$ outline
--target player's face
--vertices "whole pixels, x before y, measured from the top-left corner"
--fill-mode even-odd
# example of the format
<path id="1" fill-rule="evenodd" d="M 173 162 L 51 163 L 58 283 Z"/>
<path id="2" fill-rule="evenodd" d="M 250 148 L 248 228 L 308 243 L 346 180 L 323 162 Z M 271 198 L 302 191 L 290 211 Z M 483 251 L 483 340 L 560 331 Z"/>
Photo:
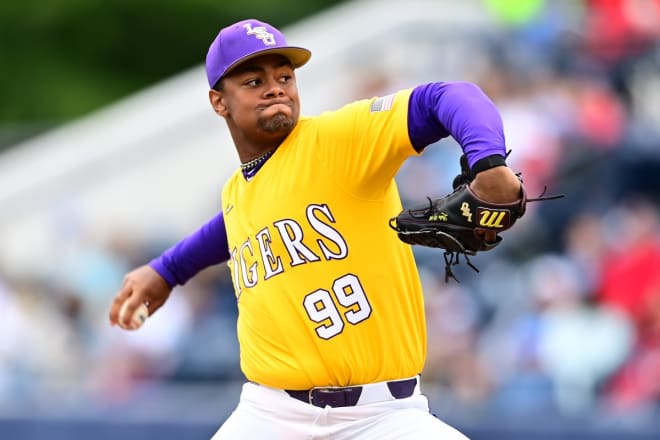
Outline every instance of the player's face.
<path id="1" fill-rule="evenodd" d="M 211 102 L 216 112 L 225 118 L 233 134 L 237 135 L 253 144 L 264 144 L 264 146 L 272 146 L 273 142 L 280 142 L 291 132 L 299 118 L 299 100 L 294 71 L 288 59 L 279 55 L 265 55 L 243 63 L 223 79 L 222 90 L 218 92 L 211 91 Z"/>

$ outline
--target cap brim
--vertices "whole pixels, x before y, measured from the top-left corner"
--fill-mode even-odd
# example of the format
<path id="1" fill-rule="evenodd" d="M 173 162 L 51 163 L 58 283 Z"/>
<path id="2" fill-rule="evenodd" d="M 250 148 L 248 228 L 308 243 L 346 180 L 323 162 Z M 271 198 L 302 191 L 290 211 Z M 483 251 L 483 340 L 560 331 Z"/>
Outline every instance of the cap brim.
<path id="1" fill-rule="evenodd" d="M 237 60 L 226 68 L 218 80 L 218 81 L 230 74 L 232 70 L 244 63 L 259 56 L 272 54 L 285 56 L 290 61 L 294 68 L 299 68 L 308 62 L 311 57 L 311 51 L 302 47 L 290 46 L 284 46 L 286 47 L 267 48 L 251 53 Z"/>

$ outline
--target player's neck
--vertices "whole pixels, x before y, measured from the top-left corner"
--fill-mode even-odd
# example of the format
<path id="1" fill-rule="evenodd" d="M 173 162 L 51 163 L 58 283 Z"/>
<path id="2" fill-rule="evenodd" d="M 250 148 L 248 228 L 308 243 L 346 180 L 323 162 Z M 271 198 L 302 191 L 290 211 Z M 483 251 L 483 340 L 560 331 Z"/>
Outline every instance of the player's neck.
<path id="1" fill-rule="evenodd" d="M 279 147 L 285 140 L 292 130 L 284 130 L 276 132 L 270 132 L 258 129 L 250 130 L 245 130 L 238 126 L 230 120 L 228 120 L 228 127 L 241 163 L 245 164 L 260 157 L 262 155 L 271 152 Z"/>
<path id="2" fill-rule="evenodd" d="M 275 151 L 278 148 L 276 147 L 263 153 L 255 158 L 250 160 L 246 162 L 241 162 L 241 168 L 244 172 L 249 171 L 255 168 L 257 168 L 267 160 Z"/>
<path id="3" fill-rule="evenodd" d="M 250 142 L 246 139 L 238 139 L 234 135 L 234 140 L 241 164 L 241 170 L 246 179 L 251 179 L 262 166 L 272 155 L 282 142 L 279 139 L 275 142 L 264 142 L 261 140 L 258 142 Z"/>
<path id="4" fill-rule="evenodd" d="M 270 153 L 279 147 L 284 138 L 273 139 L 265 141 L 261 139 L 257 142 L 252 142 L 246 138 L 238 139 L 237 136 L 233 136 L 234 143 L 241 163 L 244 164 L 257 159 L 263 155 Z"/>
<path id="5" fill-rule="evenodd" d="M 279 147 L 279 143 L 274 145 L 264 146 L 258 149 L 241 149 L 237 148 L 238 155 L 240 160 L 241 164 L 245 164 L 258 159 L 262 156 L 270 153 Z"/>
<path id="6" fill-rule="evenodd" d="M 273 148 L 275 149 L 269 151 L 254 159 L 246 163 L 241 163 L 241 171 L 243 175 L 246 180 L 250 181 L 274 153 L 278 148 Z"/>

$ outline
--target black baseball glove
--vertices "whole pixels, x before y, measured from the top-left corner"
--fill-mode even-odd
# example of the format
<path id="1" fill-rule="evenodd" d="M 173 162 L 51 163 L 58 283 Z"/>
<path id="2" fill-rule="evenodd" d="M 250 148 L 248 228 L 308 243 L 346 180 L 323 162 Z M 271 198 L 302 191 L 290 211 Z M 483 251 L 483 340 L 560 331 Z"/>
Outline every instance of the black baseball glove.
<path id="1" fill-rule="evenodd" d="M 519 200 L 506 204 L 495 204 L 479 199 L 468 186 L 474 177 L 469 168 L 466 158 L 461 156 L 461 173 L 454 180 L 452 193 L 440 198 L 434 199 L 427 197 L 429 203 L 416 207 L 405 209 L 397 216 L 390 219 L 390 227 L 396 231 L 399 239 L 408 244 L 445 249 L 445 282 L 451 277 L 458 281 L 452 271 L 451 266 L 459 264 L 461 254 L 472 269 L 479 271 L 471 262 L 468 256 L 475 256 L 477 252 L 491 250 L 503 240 L 498 234 L 493 242 L 485 241 L 483 232 L 489 230 L 499 233 L 512 227 L 518 219 L 524 215 L 527 202 L 560 198 L 564 195 L 543 197 L 528 199 L 519 173 L 518 177 L 521 183 L 521 196 Z"/>

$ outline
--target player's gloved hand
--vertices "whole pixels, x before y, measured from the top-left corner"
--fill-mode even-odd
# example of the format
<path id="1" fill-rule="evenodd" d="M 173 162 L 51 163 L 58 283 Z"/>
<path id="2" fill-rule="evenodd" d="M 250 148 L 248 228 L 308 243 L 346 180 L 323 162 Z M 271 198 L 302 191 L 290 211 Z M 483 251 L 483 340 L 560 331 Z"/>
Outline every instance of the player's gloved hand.
<path id="1" fill-rule="evenodd" d="M 521 182 L 514 172 L 506 166 L 498 166 L 477 173 L 469 186 L 473 193 L 479 198 L 487 202 L 494 204 L 506 204 L 521 200 Z M 477 229 L 474 234 L 483 237 L 486 242 L 495 242 L 497 237 L 497 231 L 493 230 Z"/>
<path id="2" fill-rule="evenodd" d="M 168 284 L 154 269 L 147 265 L 144 265 L 132 271 L 125 276 L 122 287 L 115 297 L 110 307 L 109 318 L 111 325 L 118 325 L 125 329 L 133 329 L 131 322 L 131 318 L 136 310 L 141 304 L 145 304 L 149 311 L 149 316 L 156 312 L 165 302 L 168 298 L 172 289 Z M 120 316 L 120 312 L 126 301 L 125 311 Z"/>
<path id="3" fill-rule="evenodd" d="M 396 216 L 390 219 L 390 227 L 396 231 L 399 239 L 408 244 L 445 249 L 445 279 L 455 278 L 451 267 L 460 263 L 460 255 L 470 267 L 478 272 L 477 268 L 470 262 L 469 256 L 495 248 L 502 240 L 500 233 L 513 227 L 517 220 L 524 215 L 527 202 L 551 200 L 563 197 L 563 195 L 549 196 L 540 195 L 536 198 L 528 198 L 520 174 L 515 173 L 505 165 L 496 166 L 479 172 L 475 175 L 468 165 L 466 157 L 461 156 L 461 172 L 453 181 L 453 192 L 445 196 L 433 199 L 427 196 L 428 202 L 415 207 L 405 209 Z"/>

